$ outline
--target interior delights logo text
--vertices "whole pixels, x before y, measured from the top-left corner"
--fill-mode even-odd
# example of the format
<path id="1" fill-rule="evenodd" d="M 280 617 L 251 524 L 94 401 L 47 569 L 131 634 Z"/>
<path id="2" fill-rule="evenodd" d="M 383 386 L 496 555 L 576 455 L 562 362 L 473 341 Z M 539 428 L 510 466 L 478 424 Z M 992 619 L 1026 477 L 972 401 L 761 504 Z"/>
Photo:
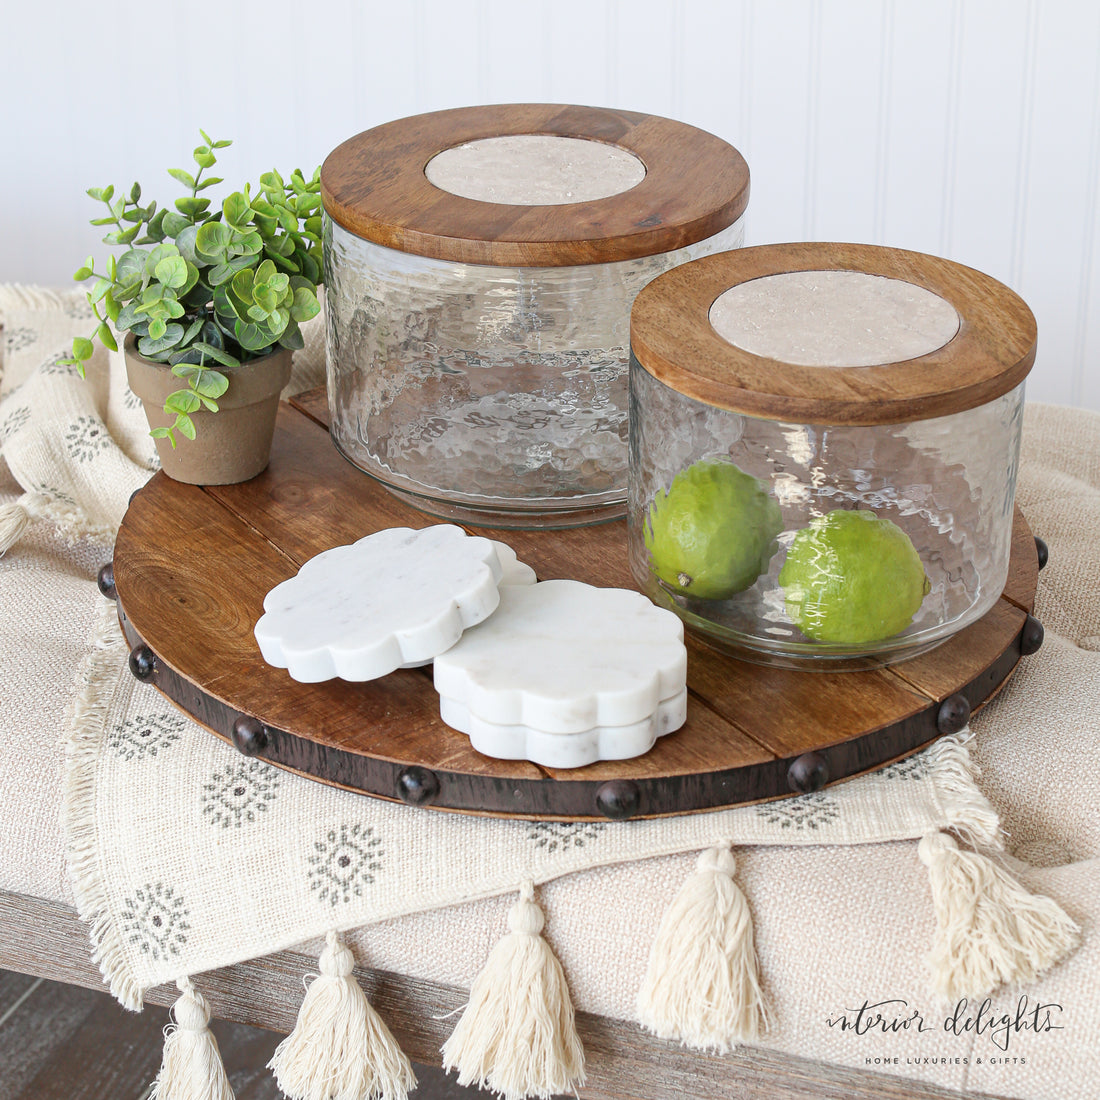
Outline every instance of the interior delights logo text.
<path id="1" fill-rule="evenodd" d="M 1026 1065 L 1026 1056 L 1008 1054 L 1014 1037 L 1024 1033 L 1042 1034 L 1065 1029 L 1062 1020 L 1063 1006 L 1054 1002 L 1031 1002 L 1027 995 L 1020 995 L 1013 1011 L 1001 1011 L 995 1008 L 990 997 L 974 1005 L 966 998 L 960 999 L 951 1011 L 942 1018 L 923 1012 L 905 1000 L 896 998 L 873 1002 L 867 999 L 858 1007 L 846 1008 L 826 1016 L 825 1022 L 830 1028 L 860 1036 L 897 1036 L 903 1034 L 943 1034 L 960 1037 L 970 1034 L 985 1038 L 1003 1054 L 978 1055 L 974 1050 L 971 1056 L 910 1056 L 904 1058 L 892 1055 L 868 1057 L 867 1065 L 900 1064 L 969 1064 L 972 1057 L 975 1063 Z"/>

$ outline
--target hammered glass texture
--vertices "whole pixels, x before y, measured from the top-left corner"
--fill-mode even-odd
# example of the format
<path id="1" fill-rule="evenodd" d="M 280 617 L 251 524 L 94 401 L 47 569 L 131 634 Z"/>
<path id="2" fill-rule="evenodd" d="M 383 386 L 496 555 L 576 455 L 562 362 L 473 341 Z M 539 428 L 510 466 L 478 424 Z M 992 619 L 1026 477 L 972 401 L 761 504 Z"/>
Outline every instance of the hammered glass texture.
<path id="1" fill-rule="evenodd" d="M 623 262 L 564 267 L 514 268 L 462 264 L 422 257 L 367 242 L 326 218 L 325 248 L 328 381 L 333 440 L 348 459 L 399 492 L 417 494 L 421 507 L 451 515 L 455 506 L 525 516 L 602 508 L 623 511 L 627 477 L 629 315 L 634 297 L 649 281 L 678 263 L 743 243 L 743 220 L 688 248 Z"/>
<path id="2" fill-rule="evenodd" d="M 700 403 L 660 383 L 632 358 L 630 468 L 628 511 L 630 561 L 635 579 L 656 602 L 677 612 L 690 626 L 733 649 L 747 649 L 759 659 L 796 664 L 870 657 L 886 662 L 916 655 L 980 618 L 998 599 L 1008 575 L 1023 405 L 1024 384 L 988 404 L 948 416 L 902 424 L 866 427 L 793 424 L 749 417 Z M 816 642 L 802 634 L 787 613 L 778 576 L 795 535 L 815 518 L 836 509 L 869 509 L 903 529 L 915 545 L 931 585 L 909 628 L 891 638 L 863 645 Z M 677 473 L 703 457 L 726 457 L 763 483 L 780 504 L 784 527 L 767 571 L 751 588 L 726 600 L 695 600 L 673 591 L 652 573 L 644 529 L 657 491 L 667 491 Z"/>

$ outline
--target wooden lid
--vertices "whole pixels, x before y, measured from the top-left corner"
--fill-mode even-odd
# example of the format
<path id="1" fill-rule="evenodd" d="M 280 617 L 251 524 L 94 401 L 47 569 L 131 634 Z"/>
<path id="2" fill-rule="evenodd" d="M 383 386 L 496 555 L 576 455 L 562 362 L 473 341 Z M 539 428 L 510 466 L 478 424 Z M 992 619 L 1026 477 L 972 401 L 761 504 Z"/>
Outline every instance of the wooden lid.
<path id="1" fill-rule="evenodd" d="M 953 262 L 919 253 L 867 245 L 827 243 L 797 243 L 748 248 L 712 255 L 672 269 L 651 282 L 636 298 L 630 323 L 633 354 L 651 375 L 679 392 L 710 405 L 753 416 L 799 423 L 868 425 L 897 423 L 943 416 L 987 403 L 1022 383 L 1035 361 L 1036 320 L 1025 302 L 1010 289 L 987 275 Z M 879 299 L 882 348 L 929 348 L 925 353 L 872 363 L 865 331 L 847 353 L 834 337 L 846 318 L 866 329 L 865 319 L 821 305 L 801 307 L 791 321 L 810 346 L 781 353 L 797 363 L 778 358 L 780 344 L 753 333 L 754 324 L 713 322 L 715 302 L 733 287 L 789 272 L 858 273 L 912 285 L 910 295 L 866 294 L 877 280 L 852 280 L 855 295 L 838 294 L 838 302 L 861 301 L 873 310 Z M 900 297 L 909 299 L 912 315 L 898 314 Z M 822 348 L 835 348 L 836 363 L 821 360 Z M 748 350 L 718 333 L 716 323 L 741 343 L 758 350 Z M 813 288 L 814 279 L 796 279 L 800 291 Z M 823 276 L 823 287 L 844 281 Z M 958 317 L 945 326 L 951 307 Z"/>
<path id="2" fill-rule="evenodd" d="M 671 251 L 707 238 L 732 224 L 746 209 L 749 191 L 749 169 L 737 149 L 706 131 L 658 116 L 592 107 L 544 104 L 516 104 L 472 107 L 423 114 L 378 126 L 344 142 L 326 158 L 321 171 L 322 196 L 328 216 L 355 235 L 394 249 L 449 261 L 500 266 L 563 266 L 621 261 Z M 638 158 L 646 168 L 644 178 L 628 190 L 581 202 L 529 205 L 488 202 L 451 193 L 430 182 L 424 170 L 435 155 L 463 144 L 507 135 L 547 135 L 585 139 L 614 146 Z"/>

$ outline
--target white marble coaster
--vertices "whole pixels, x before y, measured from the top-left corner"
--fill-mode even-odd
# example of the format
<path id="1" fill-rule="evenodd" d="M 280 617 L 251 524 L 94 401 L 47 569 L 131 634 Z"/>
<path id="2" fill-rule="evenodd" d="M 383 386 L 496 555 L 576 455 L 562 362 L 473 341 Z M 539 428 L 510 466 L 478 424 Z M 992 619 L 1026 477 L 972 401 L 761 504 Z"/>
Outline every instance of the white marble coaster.
<path id="1" fill-rule="evenodd" d="M 503 542 L 492 540 L 502 568 L 502 577 L 499 585 L 531 585 L 536 583 L 537 579 L 535 572 L 528 564 L 519 561 L 515 550 Z"/>
<path id="2" fill-rule="evenodd" d="M 687 693 L 686 687 L 671 698 L 660 703 L 654 713 L 640 722 L 619 726 L 600 726 L 578 733 L 548 733 L 522 725 L 507 725 L 488 722 L 471 712 L 464 704 L 444 697 L 440 698 L 440 715 L 446 724 L 470 737 L 472 747 L 482 754 L 497 759 L 526 760 L 551 768 L 576 768 L 601 760 L 629 759 L 643 754 L 651 749 L 658 738 L 679 729 L 686 719 Z"/>
<path id="3" fill-rule="evenodd" d="M 271 589 L 264 601 L 264 613 L 254 630 L 264 660 L 273 667 L 287 668 L 292 678 L 302 682 L 317 682 L 337 677 L 350 681 L 372 680 L 407 664 L 425 663 L 454 644 L 465 629 L 481 622 L 497 608 L 502 570 L 492 541 L 468 535 L 456 525 L 437 525 L 417 531 L 407 528 L 387 529 L 317 555 L 302 566 L 297 575 Z"/>
<path id="4" fill-rule="evenodd" d="M 465 633 L 458 643 L 435 660 L 434 681 L 439 694 L 488 724 L 522 727 L 543 734 L 581 734 L 602 727 L 624 727 L 652 720 L 662 701 L 673 699 L 686 685 L 686 651 L 681 620 L 635 591 L 594 587 L 577 581 L 555 580 L 500 589 L 500 607 L 490 619 Z"/>

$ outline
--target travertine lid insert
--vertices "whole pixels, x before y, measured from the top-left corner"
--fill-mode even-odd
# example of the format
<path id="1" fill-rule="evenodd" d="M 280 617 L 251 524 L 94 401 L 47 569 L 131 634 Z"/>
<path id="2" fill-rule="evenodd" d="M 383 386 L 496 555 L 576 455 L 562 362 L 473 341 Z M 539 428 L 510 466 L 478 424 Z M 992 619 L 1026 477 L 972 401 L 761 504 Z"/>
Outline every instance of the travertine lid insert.
<path id="1" fill-rule="evenodd" d="M 485 138 L 449 148 L 432 157 L 425 169 L 426 178 L 435 186 L 454 195 L 482 201 L 512 205 L 562 205 L 606 198 L 632 189 L 646 177 L 645 165 L 637 156 L 622 148 L 595 140 L 555 135 L 522 134 Z"/>
<path id="2" fill-rule="evenodd" d="M 828 367 L 862 367 L 905 361 L 929 354 L 953 340 L 960 327 L 960 317 L 952 304 L 934 292 L 902 280 L 860 272 L 836 270 L 809 270 L 775 274 L 739 283 L 718 296 L 709 310 L 710 324 L 725 341 L 755 355 L 792 364 Z"/>

